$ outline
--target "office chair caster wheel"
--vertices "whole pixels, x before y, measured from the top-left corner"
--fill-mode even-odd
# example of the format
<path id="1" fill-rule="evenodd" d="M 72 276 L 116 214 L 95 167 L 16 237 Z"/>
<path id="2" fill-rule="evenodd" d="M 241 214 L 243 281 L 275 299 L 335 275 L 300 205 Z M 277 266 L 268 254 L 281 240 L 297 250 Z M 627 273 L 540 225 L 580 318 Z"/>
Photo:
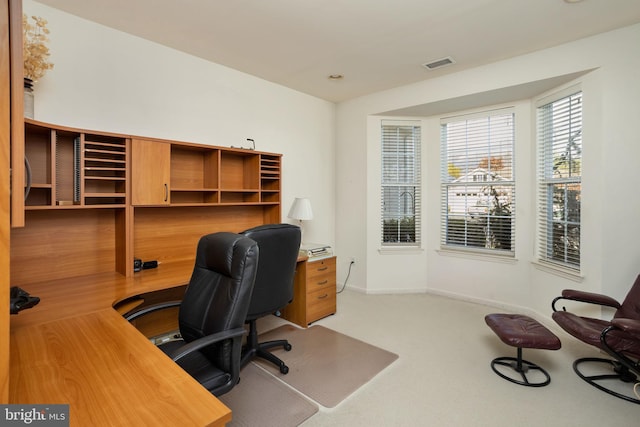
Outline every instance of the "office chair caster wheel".
<path id="1" fill-rule="evenodd" d="M 284 350 L 287 351 L 291 351 L 292 348 L 291 344 L 287 343 L 284 346 Z"/>
<path id="2" fill-rule="evenodd" d="M 283 364 L 280 367 L 280 371 L 282 374 L 286 374 L 290 371 L 289 370 L 288 366 L 287 366 Z"/>

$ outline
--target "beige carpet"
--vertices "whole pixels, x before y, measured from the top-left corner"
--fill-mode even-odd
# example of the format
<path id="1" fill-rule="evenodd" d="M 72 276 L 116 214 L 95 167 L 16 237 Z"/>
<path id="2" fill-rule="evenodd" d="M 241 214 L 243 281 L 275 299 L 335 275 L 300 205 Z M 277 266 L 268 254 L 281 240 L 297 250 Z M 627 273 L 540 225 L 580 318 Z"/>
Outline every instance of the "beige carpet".
<path id="1" fill-rule="evenodd" d="M 296 427 L 318 411 L 318 406 L 302 396 L 262 369 L 250 362 L 242 371 L 240 383 L 233 388 L 230 392 L 220 397 L 220 400 L 232 410 L 232 422 L 227 425 L 233 427 Z"/>
<path id="2" fill-rule="evenodd" d="M 276 366 L 256 358 L 255 362 L 278 378 L 316 402 L 328 408 L 334 407 L 350 395 L 398 358 L 398 355 L 319 325 L 303 329 L 288 325 L 284 325 L 260 335 L 260 342 L 276 339 L 287 339 L 293 347 L 289 352 L 278 348 L 272 352 L 286 362 L 290 370 L 286 375 L 281 374 Z"/>

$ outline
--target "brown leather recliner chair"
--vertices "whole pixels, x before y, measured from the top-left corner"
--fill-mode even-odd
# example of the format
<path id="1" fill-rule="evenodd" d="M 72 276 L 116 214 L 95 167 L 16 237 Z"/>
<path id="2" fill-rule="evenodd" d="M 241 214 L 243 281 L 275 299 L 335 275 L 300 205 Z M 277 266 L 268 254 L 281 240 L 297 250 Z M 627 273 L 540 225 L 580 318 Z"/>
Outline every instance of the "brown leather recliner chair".
<path id="1" fill-rule="evenodd" d="M 593 386 L 619 398 L 639 404 L 640 400 L 633 390 L 633 384 L 639 382 L 640 370 L 640 275 L 639 275 L 624 300 L 622 304 L 610 297 L 604 295 L 576 290 L 564 290 L 561 296 L 554 299 L 552 303 L 554 321 L 568 333 L 586 343 L 599 348 L 614 358 L 582 358 L 575 361 L 572 367 L 578 376 Z M 585 317 L 566 311 L 565 306 L 560 310 L 555 306 L 559 300 L 567 300 L 615 308 L 614 318 L 609 321 L 601 319 Z M 587 364 L 604 364 L 609 368 L 606 373 L 596 372 L 587 373 Z M 614 382 L 628 383 L 630 391 L 625 394 L 625 388 Z"/>

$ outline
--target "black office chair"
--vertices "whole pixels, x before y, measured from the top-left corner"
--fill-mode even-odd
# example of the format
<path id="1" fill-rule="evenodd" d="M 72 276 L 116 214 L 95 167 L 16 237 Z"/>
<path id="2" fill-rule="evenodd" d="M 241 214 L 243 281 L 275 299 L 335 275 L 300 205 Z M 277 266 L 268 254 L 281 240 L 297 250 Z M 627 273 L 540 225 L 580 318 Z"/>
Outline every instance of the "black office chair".
<path id="1" fill-rule="evenodd" d="M 163 343 L 158 347 L 201 384 L 215 395 L 219 396 L 229 391 L 238 383 L 239 379 L 243 335 L 245 334 L 244 324 L 252 294 L 255 277 L 257 271 L 259 250 L 256 242 L 242 235 L 224 232 L 206 235 L 201 238 L 198 244 L 194 269 L 182 300 L 157 304 L 143 308 L 125 316 L 130 321 L 151 312 L 170 307 L 179 306 L 179 326 L 181 339 Z"/>
<path id="2" fill-rule="evenodd" d="M 249 332 L 242 355 L 242 367 L 255 357 L 260 357 L 270 361 L 279 367 L 281 373 L 286 374 L 290 370 L 283 361 L 267 350 L 281 346 L 287 351 L 291 350 L 291 345 L 285 340 L 279 340 L 259 343 L 256 322 L 259 318 L 276 313 L 290 303 L 293 298 L 293 286 L 295 271 L 301 240 L 301 232 L 299 227 L 288 224 L 270 224 L 252 228 L 240 233 L 256 241 L 260 250 L 260 257 L 254 290 L 246 320 L 249 325 Z"/>
<path id="3" fill-rule="evenodd" d="M 582 341 L 598 348 L 610 355 L 614 359 L 594 357 L 577 359 L 573 365 L 574 370 L 579 377 L 600 390 L 617 397 L 628 401 L 640 404 L 640 399 L 631 392 L 625 393 L 615 382 L 620 381 L 632 384 L 637 382 L 640 375 L 640 276 L 638 276 L 622 304 L 610 297 L 604 295 L 576 290 L 564 290 L 560 297 L 555 298 L 552 303 L 553 312 L 552 317 L 565 331 Z M 555 305 L 562 300 L 567 300 L 610 307 L 616 309 L 613 317 L 610 321 L 597 318 L 583 317 L 567 311 L 564 306 L 560 311 Z M 609 368 L 609 372 L 602 373 L 594 372 L 588 373 L 582 367 L 599 364 Z"/>

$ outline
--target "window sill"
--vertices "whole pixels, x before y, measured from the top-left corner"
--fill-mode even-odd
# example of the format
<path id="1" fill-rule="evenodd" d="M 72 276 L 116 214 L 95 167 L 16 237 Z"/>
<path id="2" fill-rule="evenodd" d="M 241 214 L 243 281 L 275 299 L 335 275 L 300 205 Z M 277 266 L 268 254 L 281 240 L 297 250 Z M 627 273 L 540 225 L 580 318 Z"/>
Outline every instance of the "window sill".
<path id="1" fill-rule="evenodd" d="M 575 282 L 580 283 L 584 280 L 584 276 L 581 275 L 581 273 L 575 270 L 560 266 L 555 264 L 542 261 L 531 261 L 532 266 L 537 269 Z"/>
<path id="2" fill-rule="evenodd" d="M 424 253 L 424 249 L 420 247 L 405 247 L 400 246 L 396 247 L 382 247 L 377 250 L 382 255 L 403 255 L 420 254 Z"/>
<path id="3" fill-rule="evenodd" d="M 504 255 L 472 250 L 456 250 L 444 248 L 435 251 L 440 255 L 445 256 L 462 258 L 504 263 L 515 264 L 518 260 L 513 255 L 507 254 Z"/>

